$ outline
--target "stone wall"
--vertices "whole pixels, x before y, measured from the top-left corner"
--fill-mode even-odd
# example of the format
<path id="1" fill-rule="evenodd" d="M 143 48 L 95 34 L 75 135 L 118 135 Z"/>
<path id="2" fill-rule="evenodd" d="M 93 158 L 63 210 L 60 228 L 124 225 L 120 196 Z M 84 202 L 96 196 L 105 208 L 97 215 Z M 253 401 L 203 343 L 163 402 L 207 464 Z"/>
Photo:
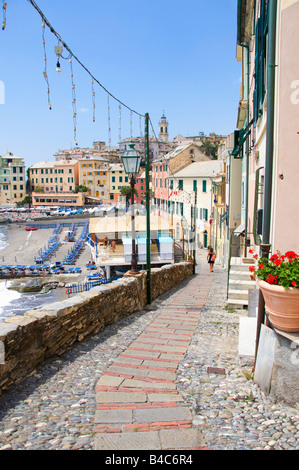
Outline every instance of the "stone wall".
<path id="1" fill-rule="evenodd" d="M 5 350 L 3 361 L 0 352 L 0 395 L 10 387 L 21 382 L 32 373 L 47 359 L 55 355 L 61 355 L 76 342 L 104 330 L 107 325 L 114 323 L 127 316 L 144 308 L 147 302 L 146 281 L 146 274 L 142 273 L 134 277 L 125 277 L 110 284 L 96 287 L 91 290 L 58 302 L 27 312 L 22 316 L 12 316 L 2 323 L 0 321 L 0 344 Z M 151 270 L 151 292 L 153 300 L 179 284 L 193 274 L 193 265 L 189 263 L 178 263 Z"/>

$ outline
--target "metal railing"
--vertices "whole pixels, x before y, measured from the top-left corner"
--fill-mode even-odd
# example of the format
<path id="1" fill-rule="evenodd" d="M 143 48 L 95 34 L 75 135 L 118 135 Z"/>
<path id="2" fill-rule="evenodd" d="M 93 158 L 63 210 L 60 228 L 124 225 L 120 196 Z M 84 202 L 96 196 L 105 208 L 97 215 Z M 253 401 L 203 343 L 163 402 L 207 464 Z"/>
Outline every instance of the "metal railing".
<path id="1" fill-rule="evenodd" d="M 117 276 L 115 277 L 106 279 L 106 278 L 99 279 L 99 280 L 82 283 L 68 286 L 67 285 L 66 292 L 68 295 L 73 294 L 81 293 L 89 290 L 94 287 L 101 285 L 109 284 L 118 279 L 122 277 L 123 276 Z"/>

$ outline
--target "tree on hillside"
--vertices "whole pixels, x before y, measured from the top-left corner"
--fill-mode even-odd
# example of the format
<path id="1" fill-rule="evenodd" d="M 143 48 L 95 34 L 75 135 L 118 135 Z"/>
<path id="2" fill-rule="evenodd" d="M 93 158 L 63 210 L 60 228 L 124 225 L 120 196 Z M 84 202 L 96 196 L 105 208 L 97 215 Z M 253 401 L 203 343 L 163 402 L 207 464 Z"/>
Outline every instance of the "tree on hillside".
<path id="1" fill-rule="evenodd" d="M 208 141 L 203 142 L 200 148 L 202 152 L 206 155 L 210 157 L 212 157 L 212 159 L 217 159 L 218 147 L 218 145 L 217 144 L 213 144 L 211 141 L 207 140 Z"/>

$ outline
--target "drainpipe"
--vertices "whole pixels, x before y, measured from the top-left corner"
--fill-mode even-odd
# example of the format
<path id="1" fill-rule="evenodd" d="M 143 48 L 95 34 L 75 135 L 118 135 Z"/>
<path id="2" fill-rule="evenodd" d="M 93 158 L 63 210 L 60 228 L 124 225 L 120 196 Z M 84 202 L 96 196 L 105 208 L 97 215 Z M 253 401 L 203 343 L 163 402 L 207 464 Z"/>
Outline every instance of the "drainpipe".
<path id="1" fill-rule="evenodd" d="M 266 140 L 265 174 L 264 191 L 263 231 L 261 249 L 261 256 L 269 258 L 270 246 L 271 208 L 272 194 L 273 166 L 274 136 L 275 102 L 275 77 L 276 41 L 277 4 L 277 0 L 271 0 L 268 4 L 268 11 L 269 15 L 268 26 L 268 53 L 267 76 L 267 117 Z M 256 342 L 256 350 L 255 359 L 257 355 L 258 344 L 261 326 L 264 322 L 265 318 L 265 305 L 261 290 L 259 296 Z"/>
<path id="2" fill-rule="evenodd" d="M 246 142 L 246 191 L 245 214 L 245 250 L 244 255 L 247 256 L 247 247 L 248 227 L 248 205 L 249 187 L 248 189 L 249 183 L 249 145 L 247 141 Z M 237 44 L 243 48 L 247 50 L 247 126 L 250 122 L 249 115 L 249 110 L 250 112 L 249 104 L 250 82 L 249 71 L 250 59 L 250 55 L 249 44 L 241 42 L 238 37 Z M 239 8 L 241 8 L 241 0 L 239 3 Z"/>

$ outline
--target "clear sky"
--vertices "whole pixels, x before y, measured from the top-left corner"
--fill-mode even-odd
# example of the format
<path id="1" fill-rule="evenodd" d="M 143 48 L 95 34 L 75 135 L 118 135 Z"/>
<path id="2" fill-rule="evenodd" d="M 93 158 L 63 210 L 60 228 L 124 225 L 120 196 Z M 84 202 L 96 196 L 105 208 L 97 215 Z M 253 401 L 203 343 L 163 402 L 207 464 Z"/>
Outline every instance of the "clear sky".
<path id="1" fill-rule="evenodd" d="M 169 123 L 169 134 L 171 139 L 178 134 L 189 136 L 212 132 L 225 135 L 235 130 L 240 89 L 241 66 L 236 60 L 237 0 L 151 0 L 147 2 L 138 0 L 35 0 L 39 7 L 70 49 L 108 91 L 128 106 L 141 114 L 149 113 L 156 135 L 158 135 L 158 122 L 164 111 Z M 48 110 L 47 85 L 43 77 L 44 61 L 42 38 L 42 21 L 38 13 L 27 0 L 7 0 L 7 25 L 4 31 L 0 30 L 0 81 L 5 87 L 5 103 L 0 105 L 0 155 L 9 151 L 24 158 L 27 167 L 39 161 L 51 160 L 58 149 L 74 148 L 72 93 L 70 64 L 68 60 L 61 60 L 61 75 L 56 74 L 56 57 L 53 48 L 59 43 L 47 27 L 45 31 L 47 62 L 52 110 Z M 93 141 L 100 140 L 109 143 L 107 93 L 95 83 L 96 122 L 92 118 L 92 97 L 91 78 L 73 58 L 73 68 L 76 97 L 78 147 L 92 147 Z M 118 145 L 119 127 L 119 104 L 110 97 L 111 131 L 112 145 Z M 130 113 L 122 107 L 121 138 L 130 137 Z M 133 114 L 133 136 L 140 135 L 139 118 Z"/>

